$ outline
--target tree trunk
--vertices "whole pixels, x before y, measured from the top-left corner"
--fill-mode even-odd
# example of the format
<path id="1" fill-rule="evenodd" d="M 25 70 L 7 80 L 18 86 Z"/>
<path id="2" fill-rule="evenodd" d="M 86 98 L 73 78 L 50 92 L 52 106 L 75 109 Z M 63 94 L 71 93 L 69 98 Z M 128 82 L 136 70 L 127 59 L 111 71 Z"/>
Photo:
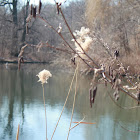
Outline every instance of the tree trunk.
<path id="1" fill-rule="evenodd" d="M 26 19 L 28 15 L 29 4 L 29 0 L 27 0 L 26 7 L 24 11 L 24 23 L 23 27 L 24 25 L 23 30 L 22 37 L 21 40 L 23 46 L 26 38 Z M 21 45 L 21 47 L 22 47 L 22 46 Z"/>
<path id="2" fill-rule="evenodd" d="M 12 33 L 13 31 L 12 39 L 11 54 L 11 55 L 16 56 L 18 56 L 18 50 L 19 52 L 18 47 L 18 35 L 17 28 L 18 24 L 17 15 L 17 0 L 13 0 L 13 2 L 12 7 L 13 5 L 12 14 L 13 22 L 13 26 Z"/>

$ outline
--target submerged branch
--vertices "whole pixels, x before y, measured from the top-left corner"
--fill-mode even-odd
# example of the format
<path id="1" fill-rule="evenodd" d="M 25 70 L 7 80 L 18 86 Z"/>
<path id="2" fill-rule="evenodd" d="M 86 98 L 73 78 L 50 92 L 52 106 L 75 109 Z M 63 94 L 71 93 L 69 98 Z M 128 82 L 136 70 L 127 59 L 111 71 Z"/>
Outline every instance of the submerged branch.
<path id="1" fill-rule="evenodd" d="M 140 106 L 127 107 L 122 107 L 121 105 L 117 104 L 115 100 L 113 98 L 109 92 L 108 93 L 108 94 L 111 99 L 114 103 L 115 105 L 122 109 L 128 110 L 138 108 L 140 108 Z"/>
<path id="2" fill-rule="evenodd" d="M 136 131 L 130 130 L 121 125 L 119 122 L 115 122 L 118 123 L 119 126 L 123 129 L 130 132 L 135 133 L 140 133 L 140 131 Z"/>

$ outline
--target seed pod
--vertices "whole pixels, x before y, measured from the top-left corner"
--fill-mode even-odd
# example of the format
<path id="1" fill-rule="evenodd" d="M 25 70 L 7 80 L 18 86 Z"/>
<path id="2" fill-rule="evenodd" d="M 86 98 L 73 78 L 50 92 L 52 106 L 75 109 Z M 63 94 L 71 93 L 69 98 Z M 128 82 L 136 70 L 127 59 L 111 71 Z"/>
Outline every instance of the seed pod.
<path id="1" fill-rule="evenodd" d="M 94 103 L 95 98 L 97 90 L 97 86 L 93 88 L 93 98 L 92 103 Z"/>
<path id="2" fill-rule="evenodd" d="M 121 79 L 117 78 L 115 81 L 114 85 L 114 89 L 118 89 L 120 87 L 121 83 Z"/>
<path id="3" fill-rule="evenodd" d="M 109 76 L 111 76 L 111 67 L 109 65 Z"/>
<path id="4" fill-rule="evenodd" d="M 71 62 L 75 65 L 76 64 L 75 61 L 75 57 L 73 58 L 71 58 Z"/>
<path id="5" fill-rule="evenodd" d="M 31 4 L 30 14 L 33 15 L 33 5 Z"/>
<path id="6" fill-rule="evenodd" d="M 40 14 L 42 6 L 42 4 L 41 0 L 39 2 L 39 6 L 38 13 Z"/>
<path id="7" fill-rule="evenodd" d="M 59 16 L 59 6 L 58 2 L 56 2 L 57 8 L 57 13 Z"/>
<path id="8" fill-rule="evenodd" d="M 137 99 L 140 101 L 140 90 L 139 91 L 136 95 Z M 140 102 L 139 102 L 138 101 L 138 106 L 140 103 Z"/>
<path id="9" fill-rule="evenodd" d="M 116 89 L 114 93 L 113 94 L 114 98 L 116 98 L 116 97 L 119 93 L 120 92 Z"/>
<path id="10" fill-rule="evenodd" d="M 140 99 L 140 90 L 137 94 L 136 92 L 136 96 L 139 101 Z"/>
<path id="11" fill-rule="evenodd" d="M 120 100 L 119 99 L 119 94 L 117 94 L 115 98 L 116 101 Z"/>
<path id="12" fill-rule="evenodd" d="M 113 80 L 114 74 L 114 72 L 112 68 L 110 70 L 110 75 Z"/>
<path id="13" fill-rule="evenodd" d="M 57 13 L 59 16 L 59 10 L 61 6 L 61 3 L 56 2 L 57 8 Z"/>
<path id="14" fill-rule="evenodd" d="M 36 6 L 34 6 L 33 9 L 33 17 L 36 18 Z"/>
<path id="15" fill-rule="evenodd" d="M 90 87 L 89 92 L 89 94 L 90 106 L 92 109 L 92 102 L 91 100 L 92 96 L 91 98 L 92 94 L 92 89 Z"/>

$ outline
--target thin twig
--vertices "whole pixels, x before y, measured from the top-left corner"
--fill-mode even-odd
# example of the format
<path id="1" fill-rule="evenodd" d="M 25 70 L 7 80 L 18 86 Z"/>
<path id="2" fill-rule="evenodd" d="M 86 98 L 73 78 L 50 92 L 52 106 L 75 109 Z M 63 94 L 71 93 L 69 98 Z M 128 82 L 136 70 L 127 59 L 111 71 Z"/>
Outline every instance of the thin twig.
<path id="1" fill-rule="evenodd" d="M 63 112 L 66 104 L 71 91 L 73 83 L 77 70 L 76 68 L 71 82 L 67 96 L 65 102 L 63 106 L 63 108 L 60 115 L 54 130 L 52 135 L 51 140 L 52 140 L 57 127 Z"/>
<path id="2" fill-rule="evenodd" d="M 79 46 L 82 50 L 83 52 L 94 64 L 95 65 L 98 67 L 100 66 L 86 53 L 83 48 L 80 44 L 76 39 L 72 32 L 70 27 L 66 20 L 66 19 L 61 9 L 61 8 L 60 6 L 59 11 L 60 11 L 63 18 L 67 27 L 68 27 L 68 29 L 74 40 Z"/>
<path id="3" fill-rule="evenodd" d="M 127 78 L 132 86 L 136 86 L 136 84 L 132 82 L 130 78 L 128 77 L 130 76 L 126 71 L 124 68 L 124 72 Z M 121 66 L 122 63 L 117 59 L 116 59 Z M 139 91 L 138 87 L 136 90 Z"/>
<path id="4" fill-rule="evenodd" d="M 124 91 L 122 92 L 128 95 L 132 98 L 134 99 L 139 103 L 140 103 L 140 99 L 139 101 L 136 97 L 133 97 L 135 96 L 124 89 L 125 88 L 119 87 L 119 90 Z"/>
<path id="5" fill-rule="evenodd" d="M 92 69 L 95 69 L 84 60 L 86 59 L 84 59 L 77 53 L 76 52 L 69 44 L 65 39 L 61 33 L 60 35 L 57 31 L 49 22 L 39 15 L 37 17 L 41 19 L 46 23 L 50 26 L 49 27 L 53 29 L 62 39 L 65 43 L 73 52 L 73 53 L 77 54 L 80 59 L 89 67 Z M 96 64 L 96 66 L 97 66 L 97 65 Z"/>
<path id="6" fill-rule="evenodd" d="M 70 131 L 81 123 L 85 118 L 85 115 L 82 120 L 77 123 L 76 125 L 71 128 L 70 127 Z"/>
<path id="7" fill-rule="evenodd" d="M 84 60 L 86 59 L 84 59 L 77 53 L 76 52 L 69 44 L 64 38 L 62 35 L 63 34 L 58 33 L 58 32 L 49 22 L 39 15 L 37 17 L 41 19 L 46 23 L 50 26 L 49 27 L 53 29 L 62 39 L 65 43 L 73 52 L 73 53 L 77 54 L 78 57 L 90 68 L 94 70 L 94 69 L 89 63 Z M 76 40 L 68 24 L 62 11 L 60 7 L 59 8 L 59 9 L 64 20 L 71 34 L 75 40 L 76 42 Z M 126 92 L 121 86 L 120 89 L 121 90 L 128 95 L 134 99 L 138 102 L 140 102 L 138 99 L 128 92 Z M 93 64 L 97 66 L 97 68 L 100 68 L 99 65 L 94 62 L 92 58 L 89 58 L 91 57 L 87 54 L 86 53 L 80 45 L 79 45 L 83 51 L 86 56 L 90 59 L 92 60 Z M 106 77 L 112 81 L 108 82 L 111 84 L 113 84 L 112 80 L 109 78 L 111 77 L 107 75 L 109 74 L 104 73 Z M 102 41 L 101 43 L 103 43 Z M 78 42 L 77 43 L 78 45 Z"/>
<path id="8" fill-rule="evenodd" d="M 114 58 L 113 57 L 110 51 L 109 52 L 110 47 L 108 46 L 106 47 L 107 42 L 106 44 L 102 39 L 97 36 L 96 35 L 94 31 L 93 35 L 94 37 L 98 39 L 98 40 L 103 46 L 110 56 L 110 57 Z M 136 86 L 136 84 L 132 82 L 130 78 L 129 79 L 129 74 L 127 73 L 125 69 L 124 68 L 125 71 L 124 72 L 129 81 L 132 86 Z M 121 65 L 122 64 L 118 58 L 116 58 L 116 61 Z M 139 91 L 138 87 L 137 90 L 138 91 Z"/>
<path id="9" fill-rule="evenodd" d="M 73 53 L 77 54 L 80 59 L 89 67 L 94 70 L 94 69 L 90 64 L 85 61 L 85 59 L 84 59 L 77 53 L 76 52 L 69 44 L 64 38 L 61 33 L 60 35 L 57 31 L 49 22 L 39 15 L 37 17 L 41 19 L 46 23 L 50 26 L 49 27 L 53 29 L 62 39 L 66 44 L 73 52 Z M 127 92 L 121 87 L 120 86 L 120 90 L 121 90 L 128 95 L 134 99 L 138 102 L 140 102 L 139 100 Z M 111 84 L 113 83 L 112 80 L 110 79 L 110 75 L 109 77 L 107 73 L 104 73 L 106 77 L 110 80 L 112 81 L 108 82 Z M 99 69 L 99 66 L 98 67 Z"/>

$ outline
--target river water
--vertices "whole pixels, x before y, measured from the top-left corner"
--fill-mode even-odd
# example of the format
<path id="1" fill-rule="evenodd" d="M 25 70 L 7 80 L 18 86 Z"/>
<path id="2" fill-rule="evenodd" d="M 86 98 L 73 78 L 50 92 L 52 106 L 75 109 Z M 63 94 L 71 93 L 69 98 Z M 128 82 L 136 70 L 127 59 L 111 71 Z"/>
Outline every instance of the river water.
<path id="1" fill-rule="evenodd" d="M 47 131 L 48 139 L 50 139 L 64 104 L 72 78 L 73 73 L 58 70 L 54 70 L 45 65 L 37 65 L 30 69 L 30 65 L 24 69 L 24 68 L 19 72 L 16 65 L 9 65 L 6 68 L 5 65 L 1 65 L 0 68 L 0 140 L 15 140 L 18 126 L 18 124 L 20 125 L 19 134 L 19 140 L 45 140 L 46 133 L 45 126 L 45 115 L 43 101 L 42 87 L 38 80 L 37 73 L 44 69 L 44 68 L 50 70 L 53 76 L 49 79 L 47 84 L 45 86 L 46 111 L 47 115 Z M 110 86 L 105 87 L 103 84 L 98 85 L 97 96 L 94 105 L 90 109 L 89 99 L 90 77 L 80 76 L 78 78 L 78 89 L 77 93 L 74 113 L 73 118 L 73 122 L 82 120 L 85 115 L 84 122 L 97 123 L 95 124 L 81 124 L 74 128 L 70 131 L 69 140 L 133 140 L 140 140 L 140 134 L 127 131 L 120 126 L 122 126 L 130 130 L 136 131 L 140 131 L 140 108 L 135 109 L 131 110 L 125 110 L 120 108 L 114 104 L 108 95 L 108 93 L 114 93 Z M 74 95 L 74 85 L 72 91 L 67 102 L 66 106 L 55 133 L 53 139 L 56 140 L 66 140 L 69 128 L 70 121 Z M 123 93 L 120 93 L 120 99 L 117 103 L 123 106 L 134 106 L 136 105 L 135 101 L 131 99 Z M 72 123 L 72 127 L 76 124 Z"/>

